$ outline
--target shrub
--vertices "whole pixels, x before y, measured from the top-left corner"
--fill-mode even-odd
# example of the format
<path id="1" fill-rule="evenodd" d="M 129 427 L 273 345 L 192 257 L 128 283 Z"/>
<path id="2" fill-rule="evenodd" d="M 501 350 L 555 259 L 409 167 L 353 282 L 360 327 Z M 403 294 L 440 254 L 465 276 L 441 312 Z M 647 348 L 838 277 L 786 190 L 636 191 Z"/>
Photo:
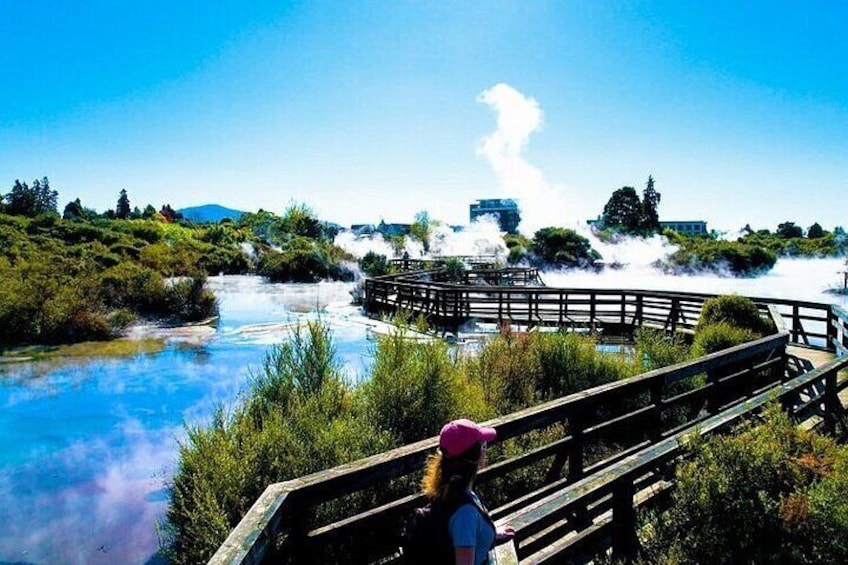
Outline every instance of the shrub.
<path id="1" fill-rule="evenodd" d="M 755 303 L 747 297 L 735 295 L 725 295 L 705 300 L 698 323 L 699 328 L 718 323 L 726 323 L 742 329 L 748 330 L 754 334 L 761 336 L 774 330 L 772 324 L 761 316 Z"/>
<path id="2" fill-rule="evenodd" d="M 422 343 L 409 338 L 407 331 L 401 328 L 388 335 L 382 336 L 373 352 L 374 360 L 370 379 L 362 384 L 362 395 L 369 418 L 376 428 L 390 433 L 401 444 L 409 443 L 437 434 L 445 422 L 461 417 L 480 419 L 490 415 L 486 409 L 481 386 L 467 378 L 460 364 L 451 358 L 449 346 L 439 339 Z"/>
<path id="3" fill-rule="evenodd" d="M 230 412 L 219 407 L 208 426 L 188 426 L 185 440 L 180 445 L 178 466 L 169 488 L 171 500 L 165 529 L 168 555 L 174 564 L 206 562 L 268 484 L 297 477 L 385 450 L 389 445 L 386 435 L 377 432 L 355 407 L 349 390 L 335 364 L 333 343 L 327 326 L 311 322 L 306 329 L 296 328 L 286 341 L 268 354 L 259 373 L 254 376 L 245 401 Z"/>
<path id="4" fill-rule="evenodd" d="M 697 357 L 709 354 L 754 340 L 757 336 L 749 330 L 737 327 L 725 322 L 719 322 L 703 327 L 699 327 L 694 338 L 692 349 L 692 354 Z"/>
<path id="5" fill-rule="evenodd" d="M 217 300 L 212 292 L 205 288 L 205 277 L 198 276 L 174 281 L 166 289 L 165 298 L 166 310 L 171 316 L 182 322 L 198 322 L 218 314 Z"/>
<path id="6" fill-rule="evenodd" d="M 681 463 L 676 472 L 676 487 L 670 509 L 662 513 L 647 516 L 642 532 L 647 560 L 653 563 L 695 564 L 700 563 L 732 564 L 739 563 L 840 563 L 848 560 L 848 451 L 832 440 L 798 428 L 775 404 L 767 410 L 764 423 L 733 436 L 693 442 L 688 449 L 688 461 Z"/>
<path id="7" fill-rule="evenodd" d="M 385 255 L 379 254 L 369 250 L 358 262 L 360 269 L 369 277 L 376 277 L 385 275 L 389 273 L 389 263 Z"/>

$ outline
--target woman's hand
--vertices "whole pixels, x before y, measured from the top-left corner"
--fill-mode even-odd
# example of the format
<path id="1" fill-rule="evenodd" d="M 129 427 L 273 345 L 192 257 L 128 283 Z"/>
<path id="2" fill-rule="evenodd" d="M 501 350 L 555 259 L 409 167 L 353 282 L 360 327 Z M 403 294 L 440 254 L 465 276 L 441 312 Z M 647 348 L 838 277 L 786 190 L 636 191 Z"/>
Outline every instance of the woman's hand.
<path id="1" fill-rule="evenodd" d="M 496 541 L 502 541 L 509 540 L 515 537 L 515 533 L 513 528 L 508 525 L 501 525 L 496 528 Z"/>

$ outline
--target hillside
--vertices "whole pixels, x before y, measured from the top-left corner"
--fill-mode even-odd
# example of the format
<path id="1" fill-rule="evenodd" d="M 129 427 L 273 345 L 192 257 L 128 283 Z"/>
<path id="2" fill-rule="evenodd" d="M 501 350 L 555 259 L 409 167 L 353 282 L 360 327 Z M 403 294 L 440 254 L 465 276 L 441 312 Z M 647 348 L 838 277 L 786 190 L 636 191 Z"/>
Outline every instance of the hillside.
<path id="1" fill-rule="evenodd" d="M 178 210 L 187 219 L 194 222 L 218 222 L 224 218 L 230 218 L 237 221 L 245 212 L 240 211 L 228 208 L 215 204 L 208 204 L 199 206 L 185 208 Z"/>

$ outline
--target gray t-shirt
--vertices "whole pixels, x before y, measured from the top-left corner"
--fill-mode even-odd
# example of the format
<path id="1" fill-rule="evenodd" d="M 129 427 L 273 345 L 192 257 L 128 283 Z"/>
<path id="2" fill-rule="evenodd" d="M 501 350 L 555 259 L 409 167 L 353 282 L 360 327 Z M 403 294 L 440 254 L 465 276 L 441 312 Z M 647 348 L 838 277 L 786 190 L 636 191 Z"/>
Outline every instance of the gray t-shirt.
<path id="1" fill-rule="evenodd" d="M 474 504 L 466 503 L 458 508 L 449 521 L 449 531 L 455 548 L 468 547 L 474 547 L 475 565 L 481 565 L 486 560 L 495 538 L 495 532 L 493 528 Z M 471 490 L 470 496 L 482 507 L 477 495 Z"/>

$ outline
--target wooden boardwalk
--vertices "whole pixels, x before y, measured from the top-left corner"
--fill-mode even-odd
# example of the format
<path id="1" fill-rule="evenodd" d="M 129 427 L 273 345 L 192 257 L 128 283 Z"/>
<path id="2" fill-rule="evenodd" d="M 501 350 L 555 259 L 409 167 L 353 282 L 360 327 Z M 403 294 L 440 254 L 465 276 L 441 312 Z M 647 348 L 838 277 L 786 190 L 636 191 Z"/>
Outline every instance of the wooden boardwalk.
<path id="1" fill-rule="evenodd" d="M 499 550 L 495 563 L 586 562 L 599 551 L 612 550 L 615 559 L 633 557 L 638 546 L 636 511 L 663 503 L 669 493 L 683 438 L 694 433 L 707 435 L 726 431 L 777 399 L 797 422 L 832 433 L 848 431 L 844 418 L 848 397 L 848 314 L 833 305 L 775 299 L 755 299 L 777 328 L 773 335 L 673 366 L 592 388 L 486 422 L 498 431 L 497 443 L 513 440 L 528 449 L 508 452 L 480 472 L 477 481 L 484 493 L 490 481 L 508 481 L 518 472 L 523 490 L 494 503 L 493 518 L 516 528 L 516 539 Z M 250 564 L 283 561 L 306 563 L 337 561 L 340 547 L 352 562 L 388 563 L 397 561 L 400 527 L 411 509 L 424 503 L 416 479 L 438 439 L 430 438 L 371 457 L 286 482 L 269 485 L 211 560 L 214 564 Z M 442 323 L 453 323 L 482 312 L 507 322 L 540 321 L 601 329 L 652 326 L 671 331 L 692 331 L 703 303 L 711 295 L 627 290 L 520 288 L 485 288 L 410 280 L 402 276 L 366 281 L 366 306 L 384 312 L 406 309 Z M 334 515 L 320 511 L 329 505 L 345 510 Z M 561 435 L 551 435 L 552 428 L 561 429 Z"/>

